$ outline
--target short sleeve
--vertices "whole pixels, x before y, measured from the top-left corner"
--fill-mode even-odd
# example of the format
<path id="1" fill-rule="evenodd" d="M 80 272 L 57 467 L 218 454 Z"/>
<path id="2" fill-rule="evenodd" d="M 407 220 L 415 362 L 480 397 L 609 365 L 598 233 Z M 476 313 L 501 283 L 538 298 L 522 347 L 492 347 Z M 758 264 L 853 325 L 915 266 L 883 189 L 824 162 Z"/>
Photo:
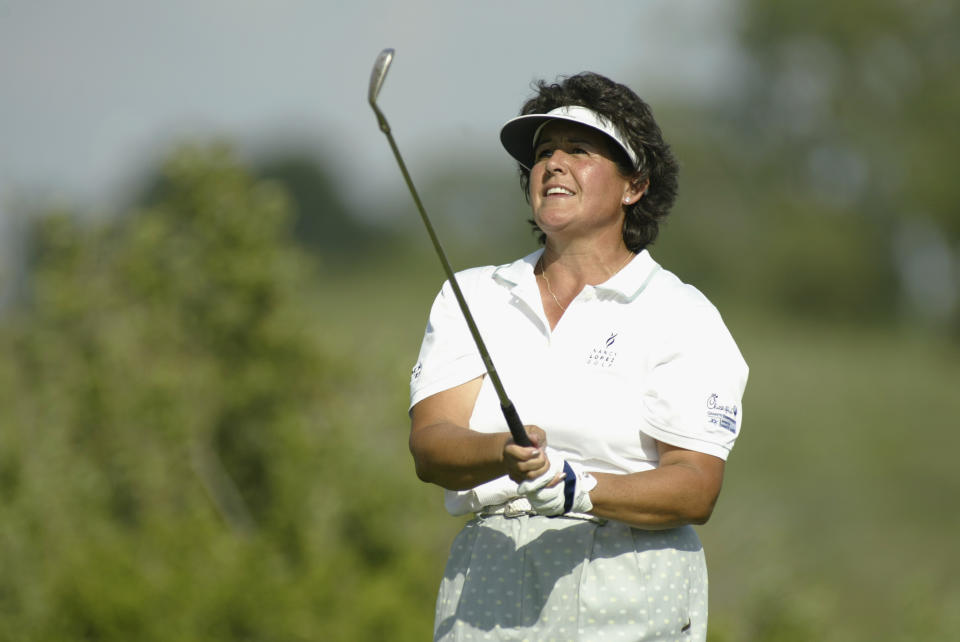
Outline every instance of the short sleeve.
<path id="1" fill-rule="evenodd" d="M 410 407 L 429 396 L 454 387 L 482 375 L 485 369 L 449 282 L 445 282 L 432 306 L 418 358 L 411 372 L 410 388 L 411 396 Z"/>
<path id="2" fill-rule="evenodd" d="M 674 325 L 662 339 L 662 348 L 643 389 L 641 431 L 654 439 L 671 445 L 712 455 L 726 460 L 740 431 L 743 420 L 742 398 L 748 375 L 748 368 L 739 350 L 716 310 L 710 304 L 689 309 L 682 322 Z"/>

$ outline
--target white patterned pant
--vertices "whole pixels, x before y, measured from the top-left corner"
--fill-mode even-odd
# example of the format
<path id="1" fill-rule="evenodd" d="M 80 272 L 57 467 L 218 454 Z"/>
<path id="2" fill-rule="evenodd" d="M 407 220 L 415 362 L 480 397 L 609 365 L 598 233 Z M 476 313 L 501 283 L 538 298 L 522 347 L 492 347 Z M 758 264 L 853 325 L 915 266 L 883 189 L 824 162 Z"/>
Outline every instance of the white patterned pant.
<path id="1" fill-rule="evenodd" d="M 692 526 L 662 531 L 643 531 L 618 522 L 601 522 L 561 517 L 491 515 L 477 518 L 467 523 L 454 541 L 438 595 L 434 637 L 437 641 L 526 640 L 532 641 L 705 641 L 707 620 L 707 575 L 702 546 Z"/>

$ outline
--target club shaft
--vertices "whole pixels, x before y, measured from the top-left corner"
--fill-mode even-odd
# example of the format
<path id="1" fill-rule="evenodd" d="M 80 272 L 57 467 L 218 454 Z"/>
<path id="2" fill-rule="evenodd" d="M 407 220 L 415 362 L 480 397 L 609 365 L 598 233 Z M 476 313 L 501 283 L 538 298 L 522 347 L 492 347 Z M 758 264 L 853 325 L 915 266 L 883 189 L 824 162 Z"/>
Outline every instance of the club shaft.
<path id="1" fill-rule="evenodd" d="M 429 219 L 385 118 L 377 106 L 372 104 L 377 115 L 380 128 L 386 136 L 410 192 L 445 272 L 455 296 L 500 402 L 501 408 L 514 442 L 522 446 L 532 446 L 531 442 L 512 402 L 507 395 L 487 349 L 439 240 Z"/>

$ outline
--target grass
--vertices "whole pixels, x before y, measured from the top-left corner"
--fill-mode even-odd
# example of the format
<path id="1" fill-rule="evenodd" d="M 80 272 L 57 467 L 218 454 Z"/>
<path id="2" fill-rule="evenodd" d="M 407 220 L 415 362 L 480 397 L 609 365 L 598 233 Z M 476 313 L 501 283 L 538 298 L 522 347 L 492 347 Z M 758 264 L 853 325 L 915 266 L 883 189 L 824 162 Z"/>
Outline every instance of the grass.
<path id="1" fill-rule="evenodd" d="M 799 630 L 800 639 L 837 640 L 920 640 L 957 630 L 960 561 L 953 552 L 959 517 L 950 507 L 960 488 L 960 478 L 951 462 L 960 445 L 956 422 L 960 407 L 954 388 L 960 377 L 957 346 L 932 338 L 886 329 L 793 323 L 754 314 L 730 323 L 751 366 L 744 431 L 730 459 L 723 495 L 714 518 L 702 531 L 713 576 L 712 603 L 722 628 L 735 632 L 731 639 L 781 639 L 775 629 L 763 629 L 768 616 L 782 623 L 787 640 L 791 630 Z"/>

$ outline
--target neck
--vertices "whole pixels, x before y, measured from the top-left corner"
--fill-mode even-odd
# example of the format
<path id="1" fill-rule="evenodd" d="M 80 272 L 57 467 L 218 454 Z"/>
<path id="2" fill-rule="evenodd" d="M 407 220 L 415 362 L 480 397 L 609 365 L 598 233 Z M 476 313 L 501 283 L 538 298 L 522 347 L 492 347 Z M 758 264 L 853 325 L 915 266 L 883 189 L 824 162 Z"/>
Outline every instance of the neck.
<path id="1" fill-rule="evenodd" d="M 622 240 L 615 246 L 603 248 L 595 247 L 581 247 L 567 246 L 560 248 L 548 241 L 540 261 L 541 269 L 549 274 L 550 278 L 565 282 L 565 290 L 573 290 L 577 293 L 585 285 L 598 285 L 610 279 L 626 265 L 636 255 L 623 244 Z"/>

